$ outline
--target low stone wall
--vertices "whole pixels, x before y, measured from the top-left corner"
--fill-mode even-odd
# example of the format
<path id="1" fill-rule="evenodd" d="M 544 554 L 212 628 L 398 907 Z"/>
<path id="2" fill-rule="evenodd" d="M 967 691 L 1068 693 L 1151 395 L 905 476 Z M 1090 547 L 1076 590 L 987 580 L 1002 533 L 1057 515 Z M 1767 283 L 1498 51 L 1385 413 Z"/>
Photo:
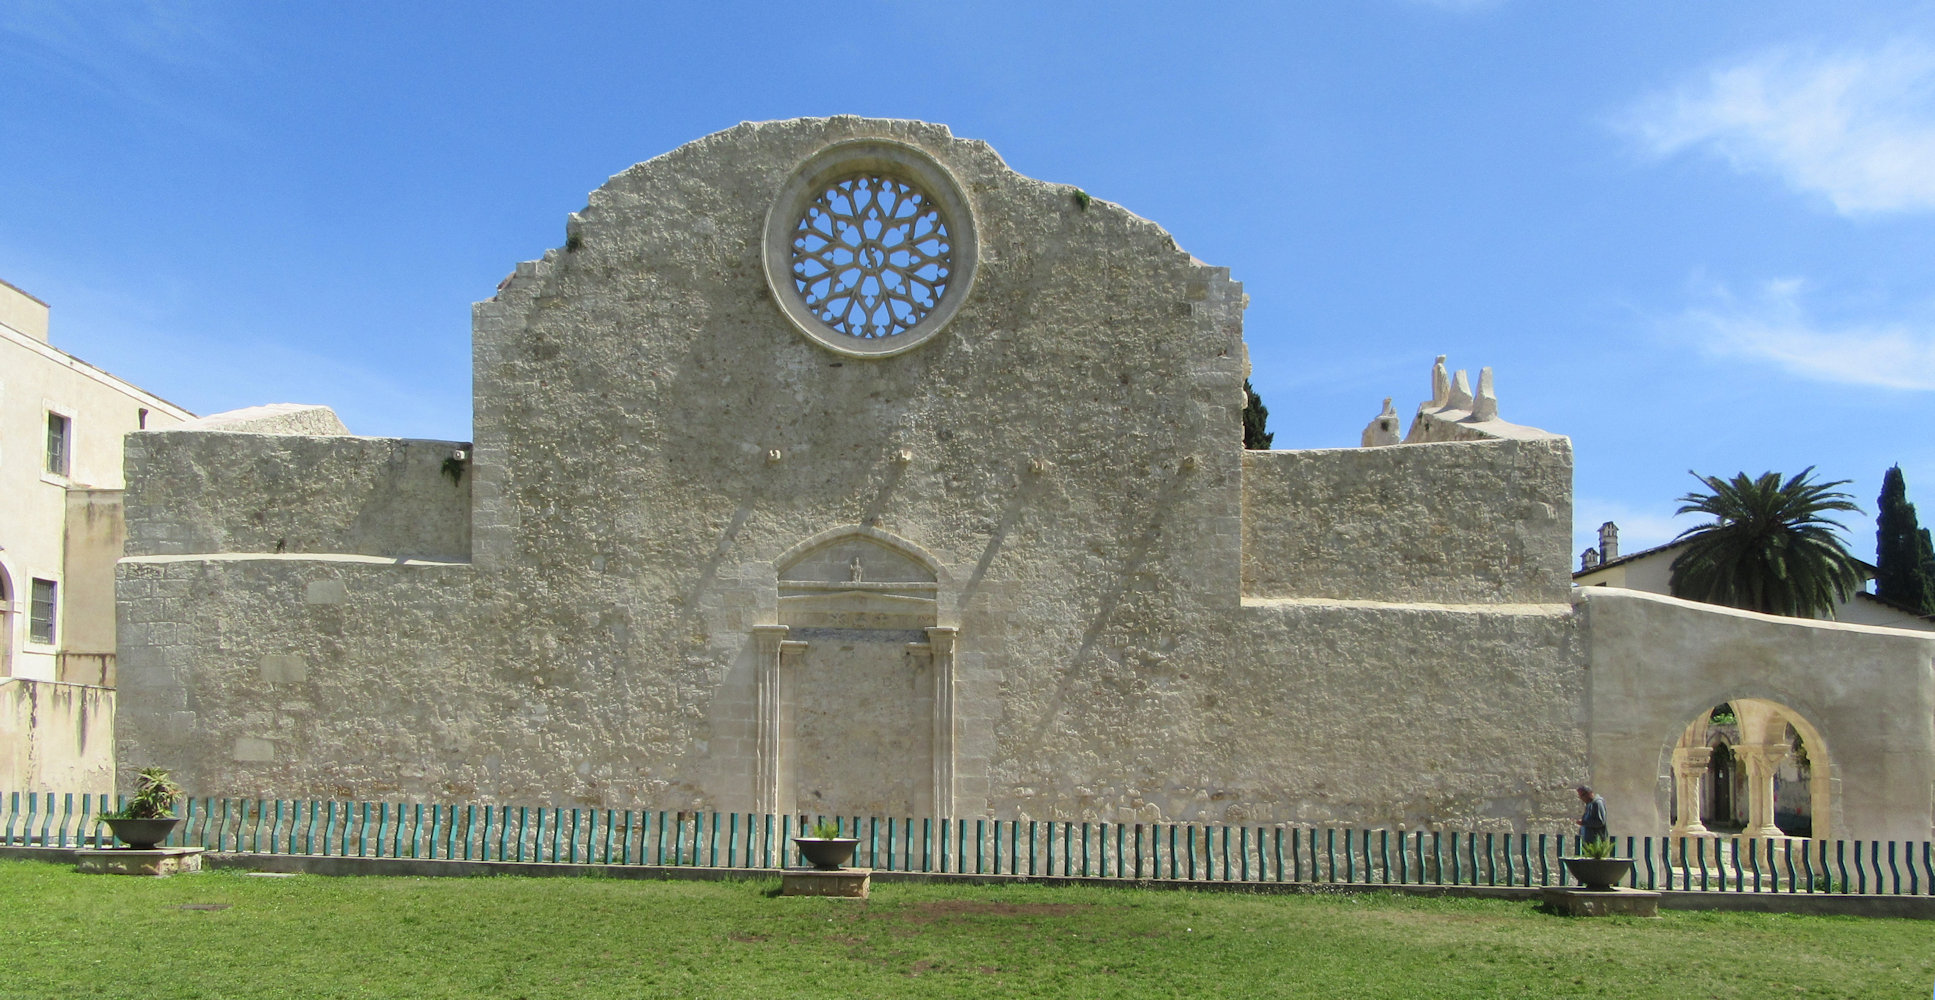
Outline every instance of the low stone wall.
<path id="1" fill-rule="evenodd" d="M 1244 452 L 1242 589 L 1246 598 L 1287 597 L 1459 604 L 1563 603 L 1569 600 L 1572 455 L 1567 438 L 1549 436 L 1527 440 L 1492 440 L 1350 449 Z"/>
<path id="2" fill-rule="evenodd" d="M 53 791 L 95 794 L 112 793 L 115 779 L 114 736 L 116 692 L 110 688 L 53 681 L 0 678 L 0 789 L 23 791 Z"/>
<path id="3" fill-rule="evenodd" d="M 170 430 L 131 433 L 125 445 L 127 546 L 129 556 L 207 553 L 334 553 L 463 561 L 470 555 L 470 481 L 468 460 L 453 460 L 464 442 L 340 436 L 307 436 Z"/>
<path id="4" fill-rule="evenodd" d="M 466 707 L 478 700 L 500 705 L 520 704 L 499 679 L 479 675 L 493 639 L 476 634 L 469 564 L 399 562 L 360 556 L 129 556 L 119 565 L 121 604 L 120 690 L 129 705 L 118 732 L 122 758 L 130 767 L 150 763 L 169 768 L 186 787 L 237 793 L 322 797 L 392 793 L 472 795 L 486 756 L 505 743 L 539 745 L 528 719 L 514 712 L 497 721 L 514 735 L 479 730 Z M 212 634 L 224 635 L 219 649 L 204 642 Z"/>

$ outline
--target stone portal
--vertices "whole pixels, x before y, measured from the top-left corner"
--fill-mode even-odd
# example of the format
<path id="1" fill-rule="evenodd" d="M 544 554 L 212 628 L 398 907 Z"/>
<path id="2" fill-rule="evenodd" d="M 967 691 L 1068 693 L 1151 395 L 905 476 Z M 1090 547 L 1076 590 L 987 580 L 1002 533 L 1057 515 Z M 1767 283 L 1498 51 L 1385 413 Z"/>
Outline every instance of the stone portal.
<path id="1" fill-rule="evenodd" d="M 760 809 L 813 815 L 948 816 L 954 813 L 954 628 L 938 627 L 937 572 L 933 561 L 912 544 L 877 530 L 856 527 L 825 533 L 801 543 L 777 560 L 777 623 L 753 628 L 760 655 L 758 760 L 754 794 Z"/>

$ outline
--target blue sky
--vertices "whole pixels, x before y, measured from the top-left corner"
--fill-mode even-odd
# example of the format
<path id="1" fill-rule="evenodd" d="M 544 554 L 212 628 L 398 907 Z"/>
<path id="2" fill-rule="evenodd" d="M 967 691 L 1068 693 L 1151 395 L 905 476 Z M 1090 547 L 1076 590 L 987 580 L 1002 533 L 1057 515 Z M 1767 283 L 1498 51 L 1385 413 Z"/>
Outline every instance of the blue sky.
<path id="1" fill-rule="evenodd" d="M 4 2 L 0 20 L 0 276 L 52 303 L 55 344 L 201 413 L 279 400 L 330 403 L 358 434 L 469 437 L 469 312 L 516 263 L 562 243 L 565 217 L 612 173 L 738 121 L 839 113 L 929 119 L 990 143 L 1021 173 L 1080 187 L 1165 225 L 1186 249 L 1246 283 L 1251 361 L 1280 447 L 1351 446 L 1387 395 L 1406 416 L 1428 395 L 1431 358 L 1495 370 L 1503 418 L 1571 435 L 1576 448 L 1576 552 L 1602 520 L 1618 520 L 1627 551 L 1669 539 L 1689 469 L 1726 475 L 1814 466 L 1852 491 L 1867 513 L 1848 519 L 1850 547 L 1871 557 L 1880 474 L 1898 461 L 1930 524 L 1935 516 L 1935 3 L 1566 3 L 1525 0 L 1374 0 L 1257 4 L 289 4 Z"/>

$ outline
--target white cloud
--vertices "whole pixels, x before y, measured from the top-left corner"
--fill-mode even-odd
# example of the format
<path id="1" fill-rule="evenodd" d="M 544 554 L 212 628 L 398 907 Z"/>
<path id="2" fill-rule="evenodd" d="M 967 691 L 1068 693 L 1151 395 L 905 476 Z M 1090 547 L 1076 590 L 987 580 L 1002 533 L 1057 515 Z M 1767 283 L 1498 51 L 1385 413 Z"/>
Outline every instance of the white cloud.
<path id="1" fill-rule="evenodd" d="M 1823 55 L 1779 49 L 1710 70 L 1702 81 L 1643 100 L 1618 123 L 1654 155 L 1667 156 L 1696 149 L 1723 158 L 1739 171 L 1772 173 L 1800 192 L 1824 195 L 1842 215 L 1935 210 L 1935 48 L 1899 42 L 1881 50 Z"/>
<path id="2" fill-rule="evenodd" d="M 1753 296 L 1740 297 L 1721 284 L 1709 287 L 1706 304 L 1688 309 L 1671 326 L 1698 342 L 1703 349 L 1722 356 L 1751 358 L 1773 363 L 1799 377 L 1822 381 L 1904 390 L 1935 391 L 1935 318 L 1919 323 L 1894 321 L 1823 324 L 1811 316 L 1802 301 L 1804 281 L 1789 278 L 1765 282 Z"/>
<path id="3" fill-rule="evenodd" d="M 181 122 L 194 116 L 184 108 L 170 105 L 164 80 L 179 74 L 220 75 L 253 61 L 228 40 L 215 5 L 197 0 L 92 0 L 83 4 L 53 0 L 24 0 L 0 5 L 0 39 L 24 72 L 44 72 L 73 82 L 108 99 L 134 105 Z"/>

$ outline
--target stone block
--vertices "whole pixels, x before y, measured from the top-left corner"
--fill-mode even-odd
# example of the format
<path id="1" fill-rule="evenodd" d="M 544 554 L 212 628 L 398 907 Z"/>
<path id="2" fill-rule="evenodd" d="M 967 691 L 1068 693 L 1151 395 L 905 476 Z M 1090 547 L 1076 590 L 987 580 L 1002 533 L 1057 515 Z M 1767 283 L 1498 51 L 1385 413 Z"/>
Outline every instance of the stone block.
<path id="1" fill-rule="evenodd" d="M 157 877 L 202 871 L 202 847 L 165 847 L 148 850 L 112 849 L 85 849 L 76 852 L 77 872 L 93 874 L 115 874 Z"/>
<path id="2" fill-rule="evenodd" d="M 338 579 L 327 579 L 308 582 L 303 603 L 311 605 L 333 605 L 342 603 L 346 600 L 347 592 L 345 581 Z"/>
<path id="3" fill-rule="evenodd" d="M 306 660 L 302 656 L 293 654 L 269 654 L 262 657 L 259 667 L 261 679 L 266 682 L 275 683 L 292 683 L 306 680 L 307 670 Z"/>
<path id="4" fill-rule="evenodd" d="M 871 869 L 849 868 L 829 871 L 809 868 L 785 869 L 782 876 L 781 895 L 867 899 L 870 891 Z"/>
<path id="5" fill-rule="evenodd" d="M 272 762 L 275 758 L 275 747 L 273 743 L 264 739 L 249 737 L 238 737 L 234 743 L 232 758 L 238 762 Z"/>
<path id="6" fill-rule="evenodd" d="M 1616 887 L 1610 890 L 1591 890 L 1572 887 L 1546 887 L 1540 894 L 1542 904 L 1551 911 L 1572 916 L 1603 916 L 1618 915 L 1644 917 L 1658 917 L 1659 892 L 1621 887 Z"/>

